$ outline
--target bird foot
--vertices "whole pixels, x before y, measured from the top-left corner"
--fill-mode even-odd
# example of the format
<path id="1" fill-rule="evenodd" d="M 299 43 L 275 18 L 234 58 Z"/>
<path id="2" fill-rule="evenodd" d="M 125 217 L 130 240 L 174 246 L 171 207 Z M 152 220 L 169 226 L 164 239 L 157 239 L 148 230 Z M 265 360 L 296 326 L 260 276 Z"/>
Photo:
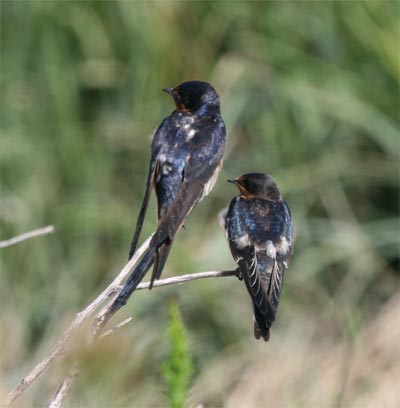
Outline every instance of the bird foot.
<path id="1" fill-rule="evenodd" d="M 236 277 L 241 281 L 243 280 L 243 276 L 242 273 L 241 273 L 239 268 L 237 268 L 236 271 Z"/>

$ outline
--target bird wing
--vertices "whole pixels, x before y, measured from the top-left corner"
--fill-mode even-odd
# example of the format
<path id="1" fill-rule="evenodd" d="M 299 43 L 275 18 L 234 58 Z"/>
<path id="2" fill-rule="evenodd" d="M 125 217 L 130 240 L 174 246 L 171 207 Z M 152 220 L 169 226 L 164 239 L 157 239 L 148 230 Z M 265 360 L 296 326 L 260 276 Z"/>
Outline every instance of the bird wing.
<path id="1" fill-rule="evenodd" d="M 263 289 L 269 300 L 275 314 L 277 310 L 283 283 L 285 270 L 288 266 L 290 259 L 292 247 L 292 229 L 290 213 L 288 206 L 282 201 L 275 202 L 266 200 L 254 200 L 253 207 L 253 215 L 256 221 L 248 226 L 250 239 L 254 242 L 259 254 L 259 271 L 263 284 Z"/>
<path id="2" fill-rule="evenodd" d="M 151 193 L 155 185 L 158 174 L 160 171 L 160 164 L 157 157 L 165 144 L 168 136 L 166 129 L 168 128 L 170 119 L 167 117 L 162 122 L 153 135 L 151 147 L 151 157 L 145 190 L 144 196 L 138 217 L 134 234 L 131 243 L 129 253 L 129 258 L 130 260 L 135 252 L 142 228 L 149 202 Z"/>
<path id="3" fill-rule="evenodd" d="M 271 278 L 269 284 L 268 293 L 271 303 L 276 313 L 278 306 L 284 279 L 285 270 L 288 268 L 291 258 L 293 246 L 293 234 L 292 229 L 291 216 L 289 208 L 283 200 L 277 203 L 273 203 L 273 208 L 271 208 L 270 213 L 269 231 L 266 235 L 267 243 L 267 255 L 269 256 L 273 255 L 274 261 L 274 266 L 272 270 Z"/>
<path id="4" fill-rule="evenodd" d="M 178 232 L 183 225 L 186 219 L 203 194 L 204 185 L 200 182 L 194 183 L 189 183 L 184 181 L 181 186 L 179 192 L 173 205 L 164 217 L 160 221 L 156 232 L 152 239 L 151 244 L 158 247 L 152 275 L 150 282 L 151 288 L 154 280 L 159 279 L 160 276 L 170 251 L 172 242 Z"/>
<path id="5" fill-rule="evenodd" d="M 289 258 L 280 246 L 282 234 L 289 221 L 283 211 L 281 205 L 275 206 L 275 204 L 266 200 L 260 200 L 256 199 L 248 200 L 235 197 L 230 206 L 227 216 L 227 225 L 229 242 L 232 254 L 239 267 L 249 293 L 253 300 L 255 320 L 260 324 L 264 321 L 269 328 L 274 321 L 277 310 L 284 277 L 284 272 Z"/>
<path id="6" fill-rule="evenodd" d="M 267 296 L 266 285 L 265 279 L 259 269 L 259 265 L 257 257 L 257 249 L 251 245 L 240 249 L 236 248 L 235 253 L 235 257 L 244 281 L 249 292 L 257 309 L 271 325 L 275 318 L 275 312 L 271 306 L 269 296 Z"/>
<path id="7" fill-rule="evenodd" d="M 217 127 L 214 122 L 200 123 L 201 129 L 196 135 L 187 142 L 191 153 L 187 158 L 185 169 L 185 177 L 188 182 L 195 181 L 200 179 L 205 185 L 211 180 L 216 181 L 215 172 L 217 169 L 217 176 L 222 162 L 225 146 L 225 127 L 222 119 Z"/>
<path id="8" fill-rule="evenodd" d="M 153 244 L 159 247 L 157 253 L 151 280 L 151 285 L 154 280 L 159 278 L 171 248 L 171 244 L 176 235 L 195 206 L 205 195 L 205 190 L 209 191 L 216 180 L 221 166 L 225 143 L 225 129 L 222 122 L 221 127 L 208 127 L 203 126 L 203 131 L 196 136 L 190 139 L 185 147 L 188 152 L 182 174 L 182 182 L 180 186 L 175 199 L 171 207 L 159 221 L 157 230 L 152 240 Z"/>

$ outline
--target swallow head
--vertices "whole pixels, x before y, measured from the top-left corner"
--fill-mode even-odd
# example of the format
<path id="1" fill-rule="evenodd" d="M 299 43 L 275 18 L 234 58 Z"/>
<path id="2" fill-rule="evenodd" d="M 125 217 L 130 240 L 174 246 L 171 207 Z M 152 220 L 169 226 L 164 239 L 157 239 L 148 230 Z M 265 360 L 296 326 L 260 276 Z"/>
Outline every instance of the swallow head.
<path id="1" fill-rule="evenodd" d="M 172 96 L 175 102 L 176 108 L 178 111 L 185 112 L 196 113 L 201 110 L 216 109 L 219 111 L 219 97 L 214 88 L 209 83 L 200 81 L 189 81 L 172 88 L 166 88 L 162 90 Z"/>
<path id="2" fill-rule="evenodd" d="M 229 180 L 227 181 L 236 185 L 239 190 L 241 196 L 245 198 L 262 198 L 274 201 L 279 201 L 281 197 L 279 190 L 276 183 L 270 175 L 262 173 L 247 173 L 235 179 Z"/>

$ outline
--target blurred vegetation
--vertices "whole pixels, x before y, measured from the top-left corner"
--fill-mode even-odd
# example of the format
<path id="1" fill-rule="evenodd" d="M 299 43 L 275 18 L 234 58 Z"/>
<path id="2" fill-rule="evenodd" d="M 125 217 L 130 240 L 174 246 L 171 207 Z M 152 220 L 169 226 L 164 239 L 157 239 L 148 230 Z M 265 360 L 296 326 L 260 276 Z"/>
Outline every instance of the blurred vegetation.
<path id="1" fill-rule="evenodd" d="M 393 1 L 307 2 L 275 2 L 219 1 L 211 2 L 65 1 L 1 1 L 1 240 L 52 223 L 58 232 L 1 250 L 1 343 L 2 393 L 12 388 L 47 351 L 75 314 L 105 286 L 124 264 L 143 192 L 148 165 L 150 136 L 161 120 L 173 110 L 172 100 L 159 90 L 193 78 L 211 82 L 220 94 L 229 139 L 224 166 L 215 189 L 195 210 L 175 243 L 163 276 L 234 266 L 215 214 L 237 193 L 225 180 L 253 170 L 272 173 L 291 208 L 297 233 L 296 249 L 286 280 L 277 320 L 268 344 L 253 339 L 250 301 L 242 283 L 230 278 L 187 283 L 183 286 L 136 293 L 117 318 L 134 315 L 134 321 L 88 355 L 84 369 L 67 403 L 69 407 L 84 406 L 163 406 L 165 401 L 160 368 L 169 350 L 167 300 L 174 294 L 182 311 L 194 360 L 194 374 L 189 399 L 191 404 L 206 403 L 209 407 L 322 406 L 399 406 L 400 398 L 396 380 L 400 375 L 396 329 L 399 325 L 399 107 L 399 2 Z M 65 356 L 26 391 L 17 407 L 44 406 L 59 383 L 67 366 Z M 144 227 L 144 237 L 155 228 L 154 202 Z M 84 345 L 84 336 L 69 346 L 69 353 Z"/>
<path id="2" fill-rule="evenodd" d="M 183 323 L 178 304 L 174 301 L 170 301 L 169 306 L 169 321 L 168 334 L 170 345 L 170 349 L 166 359 L 162 366 L 162 372 L 164 380 L 166 384 L 166 398 L 168 402 L 168 406 L 172 408 L 179 408 L 184 406 L 190 386 L 193 372 L 193 365 L 188 343 L 185 327 Z"/>

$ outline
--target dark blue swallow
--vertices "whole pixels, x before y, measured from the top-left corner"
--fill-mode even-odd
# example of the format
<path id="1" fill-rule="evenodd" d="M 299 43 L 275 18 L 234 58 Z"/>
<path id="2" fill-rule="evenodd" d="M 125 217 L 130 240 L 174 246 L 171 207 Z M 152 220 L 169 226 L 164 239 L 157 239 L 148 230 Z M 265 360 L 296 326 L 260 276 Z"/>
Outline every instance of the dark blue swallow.
<path id="1" fill-rule="evenodd" d="M 151 147 L 151 157 L 145 193 L 129 253 L 129 259 L 134 255 L 141 230 L 152 189 L 155 188 L 157 199 L 158 226 L 147 251 L 129 278 L 113 305 L 111 313 L 119 309 L 126 301 L 149 269 L 154 264 L 151 280 L 151 287 L 160 276 L 173 242 L 178 232 L 197 203 L 210 192 L 216 181 L 221 168 L 226 138 L 225 126 L 221 116 L 219 96 L 209 83 L 198 81 L 190 81 L 173 88 L 163 89 L 174 98 L 176 108 L 171 115 L 164 119 L 154 135 Z"/>
<path id="2" fill-rule="evenodd" d="M 291 257 L 293 246 L 293 236 L 290 209 L 282 197 L 276 184 L 270 175 L 259 173 L 247 173 L 236 179 L 227 181 L 234 183 L 238 187 L 240 194 L 232 199 L 228 210 L 222 216 L 222 221 L 233 258 L 238 265 L 239 276 L 243 278 L 253 303 L 254 333 L 256 339 L 263 337 L 264 341 L 269 341 L 269 331 L 275 319 L 283 283 L 285 270 L 288 266 Z"/>

